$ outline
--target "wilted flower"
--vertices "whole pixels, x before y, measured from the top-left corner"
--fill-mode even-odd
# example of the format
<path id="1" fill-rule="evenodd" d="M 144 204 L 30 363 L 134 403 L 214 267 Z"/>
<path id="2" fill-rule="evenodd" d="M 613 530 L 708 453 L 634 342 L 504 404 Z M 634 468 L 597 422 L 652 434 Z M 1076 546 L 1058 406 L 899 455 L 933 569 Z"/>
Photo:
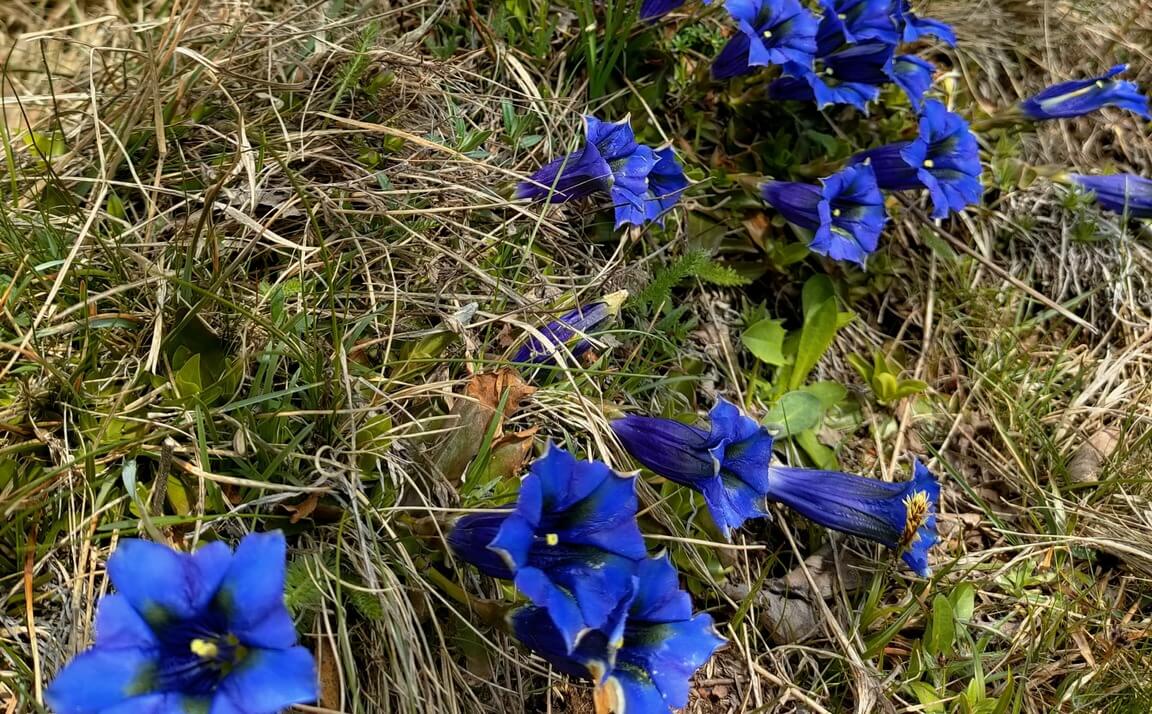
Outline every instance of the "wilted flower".
<path id="1" fill-rule="evenodd" d="M 913 571 L 922 576 L 929 576 L 928 550 L 939 540 L 936 528 L 936 506 L 939 496 L 939 485 L 930 471 L 917 460 L 913 461 L 913 480 L 903 483 L 891 483 L 840 472 L 775 465 L 768 469 L 768 498 L 780 502 L 824 527 L 869 539 L 901 552 L 903 560 Z"/>
<path id="2" fill-rule="evenodd" d="M 919 137 L 913 141 L 898 142 L 857 153 L 849 162 L 853 164 L 869 163 L 874 170 L 880 188 L 887 190 L 904 190 L 927 188 L 933 201 L 932 218 L 945 218 L 949 212 L 962 210 L 965 206 L 979 202 L 982 194 L 979 146 L 966 121 L 958 115 L 948 111 L 938 100 L 926 100 L 919 121 Z"/>
<path id="3" fill-rule="evenodd" d="M 1021 112 L 1030 119 L 1041 120 L 1082 116 L 1108 106 L 1113 106 L 1131 111 L 1148 120 L 1152 120 L 1149 110 L 1149 100 L 1134 82 L 1112 78 L 1128 69 L 1126 63 L 1112 67 L 1104 76 L 1058 83 L 1047 88 L 1019 105 Z"/>
<path id="4" fill-rule="evenodd" d="M 577 358 L 593 346 L 587 335 L 617 313 L 629 294 L 625 289 L 604 296 L 600 301 L 579 307 L 565 314 L 558 319 L 541 328 L 540 332 L 544 340 L 533 336 L 518 351 L 511 361 L 515 363 L 544 363 L 554 360 L 562 345 L 566 346 L 568 353 Z"/>
<path id="5" fill-rule="evenodd" d="M 563 640 L 545 611 L 532 607 L 520 608 L 510 615 L 509 622 L 518 640 L 550 662 L 555 668 L 572 676 L 591 678 L 597 685 L 595 698 L 604 711 L 610 710 L 621 714 L 669 712 L 687 705 L 691 677 L 725 641 L 715 631 L 711 617 L 704 613 L 693 617 L 691 597 L 679 588 L 676 571 L 667 556 L 640 562 L 635 597 L 631 600 L 621 638 L 615 641 L 600 632 L 589 634 L 574 652 L 565 651 Z"/>
<path id="6" fill-rule="evenodd" d="M 821 180 L 821 186 L 801 183 L 770 181 L 761 188 L 765 200 L 772 205 L 792 224 L 813 233 L 809 246 L 812 251 L 839 260 L 848 260 L 863 265 L 867 256 L 875 251 L 887 217 L 881 193 L 872 169 L 864 164 L 848 167 L 839 172 Z"/>
<path id="7" fill-rule="evenodd" d="M 44 695 L 56 714 L 116 714 L 175 712 L 273 714 L 293 704 L 314 701 L 317 696 L 315 664 L 309 651 L 298 645 L 294 624 L 283 602 L 286 546 L 282 533 L 276 532 L 245 536 L 234 553 L 223 543 L 213 541 L 190 555 L 147 540 L 123 540 L 108 561 L 107 572 L 118 593 L 104 597 L 97 606 L 95 646 L 73 659 L 59 674 Z"/>
<path id="8" fill-rule="evenodd" d="M 732 37 L 714 60 L 712 70 L 714 79 L 725 79 L 750 72 L 751 66 L 781 65 L 790 62 L 810 67 L 816 47 L 817 18 L 796 0 L 727 0 L 725 6 L 738 24 L 739 32 Z"/>
<path id="9" fill-rule="evenodd" d="M 892 13 L 892 0 L 819 0 L 824 12 L 822 22 L 828 22 L 832 29 L 842 34 L 847 42 L 854 43 L 869 39 L 873 39 L 891 45 L 897 44 L 899 39 Z"/>
<path id="10" fill-rule="evenodd" d="M 936 66 L 931 62 L 914 55 L 899 55 L 894 58 L 891 69 L 891 79 L 904 91 L 913 107 L 919 111 L 922 109 L 924 95 L 932 85 Z"/>
<path id="11" fill-rule="evenodd" d="M 648 177 L 649 190 L 647 195 L 645 216 L 647 220 L 663 225 L 665 213 L 675 205 L 690 183 L 670 146 L 655 150 L 657 161 Z"/>
<path id="12" fill-rule="evenodd" d="M 848 104 L 864 111 L 868 102 L 879 97 L 879 87 L 891 81 L 893 45 L 874 40 L 858 43 L 848 43 L 835 15 L 826 15 L 819 27 L 817 51 L 812 65 L 789 63 L 784 66 L 784 76 L 769 84 L 769 97 L 776 99 L 790 99 L 816 102 L 819 109 L 836 104 Z"/>
<path id="13" fill-rule="evenodd" d="M 767 515 L 763 499 L 768 487 L 766 466 L 771 459 L 773 442 L 771 435 L 753 419 L 742 415 L 737 407 L 723 399 L 719 399 L 710 413 L 710 428 L 706 429 L 663 418 L 631 415 L 612 422 L 613 431 L 633 458 L 657 474 L 701 492 L 714 521 L 726 538 L 748 518 Z"/>
<path id="14" fill-rule="evenodd" d="M 636 521 L 637 502 L 634 479 L 621 476 L 601 462 L 576 460 L 571 454 L 550 444 L 547 453 L 532 464 L 529 474 L 522 481 L 515 510 L 507 516 L 488 548 L 503 557 L 518 589 L 536 605 L 546 609 L 570 652 L 585 634 L 595 629 L 616 634 L 622 625 L 621 602 L 633 597 L 637 564 L 646 557 L 645 545 Z M 466 560 L 473 560 L 458 549 L 456 553 Z"/>
<path id="15" fill-rule="evenodd" d="M 934 36 L 949 47 L 955 47 L 957 39 L 952 27 L 946 23 L 932 18 L 921 18 L 912 11 L 909 0 L 896 0 L 894 8 L 894 20 L 904 42 L 912 42 L 924 36 Z"/>
<path id="16" fill-rule="evenodd" d="M 1152 180 L 1132 174 L 1121 174 L 1098 176 L 1075 174 L 1069 174 L 1064 178 L 1091 192 L 1100 206 L 1113 212 L 1135 218 L 1152 218 Z"/>

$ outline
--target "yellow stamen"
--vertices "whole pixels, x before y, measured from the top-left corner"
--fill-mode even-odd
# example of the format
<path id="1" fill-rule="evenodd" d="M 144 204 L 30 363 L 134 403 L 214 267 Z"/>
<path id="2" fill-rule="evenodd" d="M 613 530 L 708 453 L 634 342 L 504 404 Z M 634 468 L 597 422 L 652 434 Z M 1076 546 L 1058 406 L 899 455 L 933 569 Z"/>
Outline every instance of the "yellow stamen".
<path id="1" fill-rule="evenodd" d="M 833 217 L 840 217 L 842 212 L 841 213 L 841 209 L 835 208 L 833 209 L 832 209 L 831 213 Z"/>
<path id="2" fill-rule="evenodd" d="M 550 546 L 556 546 L 559 542 L 559 538 L 558 534 L 554 533 L 548 533 L 545 537 L 546 543 Z"/>
<path id="3" fill-rule="evenodd" d="M 923 166 L 926 168 L 933 168 L 935 164 L 933 160 L 931 159 L 925 159 L 923 162 Z"/>
<path id="4" fill-rule="evenodd" d="M 906 548 L 916 541 L 918 535 L 918 531 L 927 518 L 929 511 L 928 494 L 924 491 L 918 491 L 906 497 L 903 501 L 906 511 L 906 521 L 900 541 L 901 548 Z"/>
<path id="5" fill-rule="evenodd" d="M 844 13 L 840 13 L 837 15 L 838 19 L 842 21 L 847 19 L 848 15 Z"/>
<path id="6" fill-rule="evenodd" d="M 217 659 L 220 655 L 218 646 L 214 641 L 197 638 L 190 641 L 190 650 L 199 657 L 203 659 Z"/>
<path id="7" fill-rule="evenodd" d="M 762 34 L 762 36 L 766 39 L 770 39 L 774 36 L 771 30 L 764 30 Z"/>

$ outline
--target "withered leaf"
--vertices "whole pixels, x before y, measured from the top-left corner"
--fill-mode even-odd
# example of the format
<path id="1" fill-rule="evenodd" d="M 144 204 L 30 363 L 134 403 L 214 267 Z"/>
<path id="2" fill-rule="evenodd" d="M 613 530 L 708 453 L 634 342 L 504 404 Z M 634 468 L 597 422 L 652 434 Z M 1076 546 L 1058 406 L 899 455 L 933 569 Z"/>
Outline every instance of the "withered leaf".
<path id="1" fill-rule="evenodd" d="M 503 435 L 503 420 L 519 409 L 523 401 L 537 390 L 523 381 L 514 369 L 506 367 L 496 371 L 476 374 L 465 387 L 463 394 L 454 403 L 451 413 L 455 418 L 453 431 L 442 440 L 436 453 L 435 462 L 444 478 L 450 483 L 459 483 L 469 463 L 475 458 L 486 435 L 492 427 L 493 418 L 497 420 L 493 432 L 493 445 L 497 444 Z M 507 396 L 502 414 L 496 414 L 505 392 Z"/>

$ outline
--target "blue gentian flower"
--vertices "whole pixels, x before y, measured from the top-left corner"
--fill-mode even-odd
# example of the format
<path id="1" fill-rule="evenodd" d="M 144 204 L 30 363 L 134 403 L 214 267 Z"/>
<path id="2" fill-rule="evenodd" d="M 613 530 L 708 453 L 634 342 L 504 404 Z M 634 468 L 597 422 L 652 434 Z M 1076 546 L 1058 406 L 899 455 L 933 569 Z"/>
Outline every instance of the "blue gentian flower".
<path id="1" fill-rule="evenodd" d="M 871 167 L 864 165 L 849 166 L 833 175 L 821 180 L 822 186 L 801 183 L 770 181 L 761 188 L 765 200 L 772 205 L 792 224 L 813 234 L 809 246 L 812 251 L 839 260 L 847 260 L 863 265 L 868 255 L 875 251 L 887 217 L 883 198 Z"/>
<path id="2" fill-rule="evenodd" d="M 97 606 L 95 645 L 72 660 L 57 676 L 44 695 L 56 714 L 166 714 L 170 712 L 209 712 L 213 714 L 273 714 L 293 704 L 315 701 L 318 693 L 314 661 L 309 651 L 298 645 L 294 624 L 283 602 L 286 546 L 281 532 L 247 535 L 233 554 L 225 544 L 213 541 L 190 555 L 156 543 L 132 539 L 122 540 L 106 567 L 118 593 L 104 597 Z"/>
<path id="3" fill-rule="evenodd" d="M 570 652 L 585 634 L 597 629 L 617 636 L 622 623 L 621 602 L 633 595 L 637 563 L 646 557 L 645 545 L 636 522 L 637 501 L 634 479 L 618 475 L 602 462 L 576 460 L 571 454 L 550 444 L 547 453 L 532 464 L 530 472 L 522 481 L 515 510 L 507 517 L 488 547 L 504 559 L 518 589 L 535 604 L 546 609 Z"/>
<path id="4" fill-rule="evenodd" d="M 714 60 L 712 68 L 713 78 L 720 80 L 748 73 L 752 66 L 780 65 L 788 63 L 810 66 L 816 49 L 817 18 L 796 0 L 727 0 L 725 5 L 738 24 L 739 32 L 732 37 Z"/>
<path id="5" fill-rule="evenodd" d="M 648 176 L 648 193 L 646 199 L 646 219 L 663 225 L 665 215 L 679 200 L 689 183 L 684 171 L 670 146 L 655 151 L 657 161 Z"/>
<path id="6" fill-rule="evenodd" d="M 1122 174 L 1095 176 L 1076 174 L 1068 174 L 1066 178 L 1082 188 L 1091 192 L 1100 206 L 1113 212 L 1135 218 L 1152 218 L 1152 180 L 1132 174 Z"/>
<path id="7" fill-rule="evenodd" d="M 521 347 L 511 361 L 522 364 L 550 362 L 554 360 L 563 345 L 567 347 L 567 352 L 573 357 L 578 357 L 589 350 L 592 345 L 587 335 L 616 314 L 628 296 L 628 291 L 622 290 L 606 295 L 599 301 L 576 308 L 539 330 L 545 341 L 532 336 L 525 345 Z"/>
<path id="8" fill-rule="evenodd" d="M 896 0 L 894 8 L 894 20 L 904 42 L 913 42 L 925 36 L 935 36 L 948 47 L 955 47 L 957 40 L 955 32 L 951 26 L 941 21 L 930 18 L 921 18 L 912 11 L 909 0 Z"/>
<path id="9" fill-rule="evenodd" d="M 958 115 L 948 111 L 939 101 L 930 99 L 924 102 L 919 122 L 919 137 L 913 141 L 898 142 L 858 153 L 849 160 L 851 164 L 870 163 L 881 189 L 893 191 L 927 188 L 933 201 L 932 218 L 945 218 L 950 211 L 961 211 L 965 206 L 978 203 L 982 197 L 981 172 L 978 144 L 966 121 Z"/>
<path id="10" fill-rule="evenodd" d="M 891 45 L 898 45 L 899 39 L 895 23 L 892 17 L 892 0 L 819 0 L 823 11 L 823 20 L 843 36 L 846 42 L 855 43 L 865 40 L 872 39 Z"/>
<path id="11" fill-rule="evenodd" d="M 663 418 L 630 415 L 611 423 L 613 430 L 627 451 L 641 464 L 663 477 L 701 492 L 716 525 L 726 538 L 748 518 L 767 515 L 763 498 L 768 486 L 766 466 L 771 459 L 773 442 L 771 435 L 753 419 L 741 414 L 737 407 L 723 399 L 719 399 L 710 413 L 710 428 L 706 429 Z"/>
<path id="12" fill-rule="evenodd" d="M 784 66 L 784 76 L 773 81 L 769 86 L 769 95 L 772 99 L 815 101 L 819 109 L 836 104 L 848 104 L 864 111 L 868 102 L 879 97 L 880 87 L 891 80 L 893 52 L 893 46 L 882 42 L 870 41 L 853 44 L 841 44 L 839 35 L 830 35 L 835 38 L 828 42 L 822 40 L 813 67 L 792 63 Z"/>
<path id="13" fill-rule="evenodd" d="M 930 573 L 928 551 L 939 540 L 936 528 L 936 510 L 940 487 L 933 474 L 916 459 L 913 465 L 913 480 L 903 483 L 891 483 L 840 472 L 775 465 L 768 469 L 768 498 L 784 504 L 824 527 L 869 539 L 901 552 L 903 560 L 915 573 L 927 577 Z"/>
<path id="14" fill-rule="evenodd" d="M 676 570 L 666 555 L 639 563 L 636 593 L 630 603 L 621 639 L 613 641 L 599 633 L 588 636 L 574 652 L 565 651 L 563 640 L 544 611 L 533 607 L 520 608 L 510 615 L 509 622 L 518 640 L 550 662 L 558 670 L 576 677 L 590 678 L 597 683 L 596 700 L 603 710 L 623 713 L 654 714 L 684 707 L 687 703 L 692 675 L 726 641 L 716 633 L 711 617 L 706 614 L 693 615 L 690 595 L 679 588 Z"/>
<path id="15" fill-rule="evenodd" d="M 904 92 L 908 98 L 911 105 L 918 111 L 922 110 L 924 95 L 932 85 L 936 68 L 933 63 L 914 55 L 899 55 L 894 58 L 891 70 L 891 78 Z"/>
<path id="16" fill-rule="evenodd" d="M 1104 75 L 1100 77 L 1064 82 L 1053 85 L 1020 104 L 1020 109 L 1026 117 L 1035 120 L 1076 117 L 1096 111 L 1106 106 L 1113 106 L 1134 112 L 1146 120 L 1152 120 L 1152 114 L 1149 110 L 1149 100 L 1134 82 L 1112 78 L 1128 69 L 1125 63 L 1113 67 Z"/>
<path id="17" fill-rule="evenodd" d="M 638 16 L 640 20 L 645 21 L 653 20 L 666 14 L 682 6 L 686 0 L 644 0 L 641 4 Z"/>
<path id="18" fill-rule="evenodd" d="M 485 575 L 500 579 L 511 580 L 515 575 L 504 558 L 489 547 L 513 509 L 515 504 L 509 504 L 493 512 L 475 513 L 466 514 L 457 518 L 448 525 L 446 539 L 449 548 L 454 556 L 476 567 Z"/>

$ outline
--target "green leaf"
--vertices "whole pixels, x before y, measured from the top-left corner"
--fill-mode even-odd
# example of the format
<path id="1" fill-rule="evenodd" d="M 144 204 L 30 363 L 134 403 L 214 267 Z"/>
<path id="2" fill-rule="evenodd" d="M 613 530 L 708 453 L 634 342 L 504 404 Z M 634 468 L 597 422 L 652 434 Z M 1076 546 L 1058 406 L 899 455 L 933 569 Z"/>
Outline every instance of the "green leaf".
<path id="1" fill-rule="evenodd" d="M 813 312 L 835 297 L 833 285 L 831 279 L 824 275 L 816 275 L 806 281 L 802 289 L 802 304 L 804 320 L 807 324 Z"/>
<path id="2" fill-rule="evenodd" d="M 765 319 L 754 324 L 744 331 L 741 337 L 743 343 L 758 359 L 767 364 L 775 366 L 786 364 L 790 361 L 783 353 L 783 346 L 786 333 L 781 320 Z"/>
<path id="3" fill-rule="evenodd" d="M 941 594 L 937 594 L 933 601 L 933 612 L 926 643 L 929 654 L 938 657 L 946 656 L 952 652 L 955 635 L 955 625 L 952 605 L 948 598 Z"/>
<path id="4" fill-rule="evenodd" d="M 848 392 L 846 388 L 840 384 L 832 381 L 821 381 L 806 386 L 801 390 L 814 396 L 819 399 L 825 410 L 831 409 L 845 400 L 848 396 Z"/>
<path id="5" fill-rule="evenodd" d="M 173 382 L 178 395 L 182 398 L 193 397 L 202 391 L 203 385 L 201 380 L 200 359 L 200 353 L 194 353 L 186 360 L 181 368 L 177 370 L 173 376 Z"/>
<path id="6" fill-rule="evenodd" d="M 949 597 L 953 610 L 955 618 L 958 622 L 965 623 L 971 620 L 974 611 L 975 603 L 975 588 L 969 583 L 960 583 L 953 591 Z"/>
<path id="7" fill-rule="evenodd" d="M 808 375 L 832 343 L 837 329 L 837 308 L 834 298 L 828 298 L 822 303 L 810 309 L 805 307 L 805 322 L 801 332 L 792 372 L 788 383 L 789 389 L 794 390 L 802 386 Z M 805 287 L 805 297 L 808 293 L 808 282 Z"/>
<path id="8" fill-rule="evenodd" d="M 820 443 L 813 430 L 798 432 L 793 438 L 796 443 L 805 453 L 817 468 L 831 470 L 837 469 L 838 463 L 833 450 Z"/>
<path id="9" fill-rule="evenodd" d="M 923 708 L 922 711 L 928 714 L 944 714 L 945 708 L 939 695 L 934 687 L 922 681 L 909 682 L 908 686 L 918 699 L 920 704 Z"/>
<path id="10" fill-rule="evenodd" d="M 815 428 L 821 423 L 826 409 L 819 398 L 810 393 L 801 390 L 789 392 L 782 396 L 763 419 L 764 426 L 768 426 L 782 438 Z"/>

